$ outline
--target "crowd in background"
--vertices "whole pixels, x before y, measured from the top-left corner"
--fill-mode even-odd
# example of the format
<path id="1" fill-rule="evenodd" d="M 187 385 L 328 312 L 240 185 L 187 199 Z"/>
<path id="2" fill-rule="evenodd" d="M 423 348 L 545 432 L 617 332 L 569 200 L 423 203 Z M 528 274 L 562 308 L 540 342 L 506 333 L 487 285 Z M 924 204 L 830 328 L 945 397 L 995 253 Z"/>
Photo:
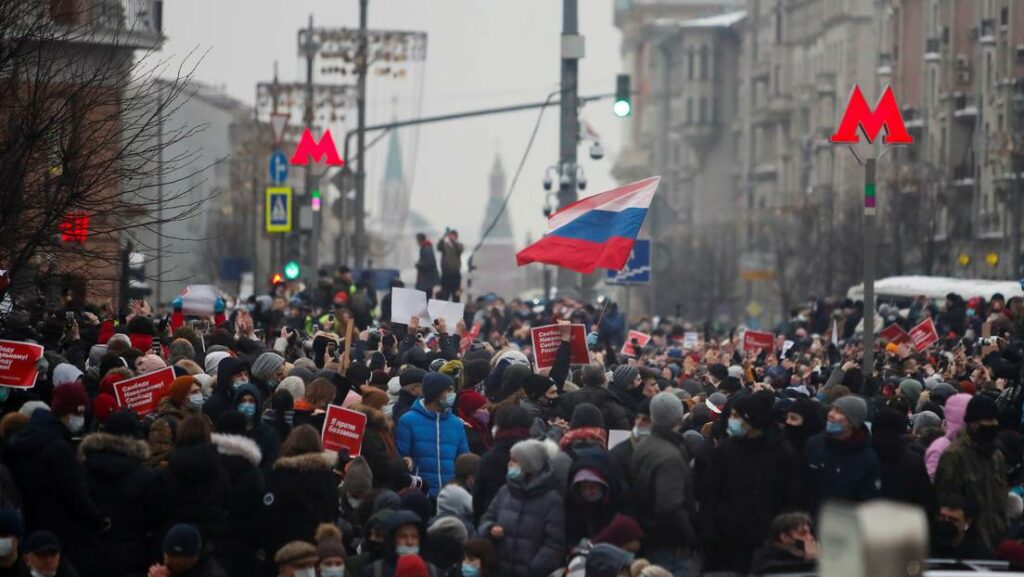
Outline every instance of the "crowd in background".
<path id="1" fill-rule="evenodd" d="M 124 315 L 69 297 L 60 308 L 18 309 L 3 317 L 0 338 L 44 345 L 38 380 L 32 389 L 0 389 L 0 577 L 136 576 L 428 577 L 654 577 L 765 573 L 813 567 L 818 555 L 815 527 L 824 502 L 885 498 L 918 507 L 928 516 L 932 557 L 1024 561 L 1021 530 L 1024 507 L 1021 376 L 1024 299 L 918 299 L 908 308 L 880 305 L 881 324 L 909 327 L 931 317 L 941 339 L 925 350 L 879 339 L 872 370 L 862 371 L 861 303 L 810 300 L 778 328 L 772 348 L 745 349 L 741 332 L 720 333 L 665 318 L 628 320 L 613 303 L 507 301 L 492 295 L 470 302 L 456 325 L 391 322 L 390 300 L 343 268 L 308 292 L 284 283 L 245 302 L 219 301 L 207 317 L 191 318 L 176 304 L 166 316 L 137 300 Z M 141 416 L 120 406 L 113 384 L 166 367 L 175 373 L 153 412 Z M 343 406 L 367 417 L 360 454 L 325 451 L 321 437 L 329 405 Z M 553 367 L 537 371 L 529 329 L 557 323 L 560 343 Z M 571 323 L 586 325 L 590 363 L 572 364 Z M 631 328 L 651 336 L 643 347 L 627 338 Z"/>

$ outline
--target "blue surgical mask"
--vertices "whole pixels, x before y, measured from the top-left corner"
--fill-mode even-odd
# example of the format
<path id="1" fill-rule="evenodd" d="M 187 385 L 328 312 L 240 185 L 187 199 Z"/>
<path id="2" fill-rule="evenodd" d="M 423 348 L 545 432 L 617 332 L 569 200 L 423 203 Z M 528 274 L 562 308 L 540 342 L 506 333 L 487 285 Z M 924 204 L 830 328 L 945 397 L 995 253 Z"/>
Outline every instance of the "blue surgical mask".
<path id="1" fill-rule="evenodd" d="M 740 437 L 745 436 L 746 432 L 744 429 L 743 422 L 740 418 L 731 418 L 728 420 L 727 431 L 730 437 Z"/>
<path id="2" fill-rule="evenodd" d="M 277 379 L 272 378 L 267 380 L 267 385 L 270 390 L 274 390 L 278 386 L 279 382 Z"/>
<path id="3" fill-rule="evenodd" d="M 461 566 L 462 577 L 479 577 L 480 573 L 480 569 L 478 566 L 465 563 L 464 562 Z"/>
<path id="4" fill-rule="evenodd" d="M 251 418 L 255 415 L 256 411 L 256 407 L 255 403 L 250 403 L 246 402 L 248 403 L 243 403 L 238 406 L 238 411 L 247 417 Z"/>
<path id="5" fill-rule="evenodd" d="M 188 396 L 189 404 L 194 408 L 200 408 L 204 405 L 205 400 L 201 392 L 197 392 Z"/>
<path id="6" fill-rule="evenodd" d="M 456 399 L 456 392 L 448 392 L 443 400 L 443 404 L 447 409 L 455 405 Z"/>
<path id="7" fill-rule="evenodd" d="M 507 478 L 511 480 L 518 479 L 523 476 L 523 472 L 520 466 L 509 466 L 507 472 Z"/>
<path id="8" fill-rule="evenodd" d="M 398 557 L 409 555 L 418 555 L 419 551 L 419 546 L 400 546 L 396 546 L 396 553 Z"/>
<path id="9" fill-rule="evenodd" d="M 237 391 L 238 390 L 244 385 L 250 384 L 247 382 L 249 381 L 238 381 L 232 383 L 233 389 Z"/>
<path id="10" fill-rule="evenodd" d="M 826 432 L 831 435 L 840 435 L 843 431 L 843 427 L 841 423 L 829 421 L 826 426 Z"/>
<path id="11" fill-rule="evenodd" d="M 642 439 L 648 437 L 651 433 L 651 427 L 644 427 L 634 426 L 632 432 L 634 436 L 638 439 Z"/>
<path id="12" fill-rule="evenodd" d="M 345 573 L 345 567 L 343 564 L 342 566 L 326 567 L 321 566 L 320 571 L 320 577 L 344 577 Z"/>

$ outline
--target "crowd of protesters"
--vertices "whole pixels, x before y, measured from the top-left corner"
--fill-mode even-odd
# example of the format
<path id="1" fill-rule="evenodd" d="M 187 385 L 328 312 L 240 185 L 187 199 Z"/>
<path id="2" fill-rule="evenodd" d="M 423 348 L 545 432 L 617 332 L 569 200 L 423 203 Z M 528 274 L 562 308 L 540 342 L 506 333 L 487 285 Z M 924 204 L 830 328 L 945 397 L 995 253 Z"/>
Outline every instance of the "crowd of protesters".
<path id="1" fill-rule="evenodd" d="M 695 577 L 702 573 L 745 574 L 812 568 L 819 553 L 814 528 L 824 502 L 886 498 L 921 508 L 930 520 L 932 557 L 1023 561 L 1024 443 L 1021 438 L 1024 301 L 1020 298 L 916 300 L 908 310 L 881 305 L 882 326 L 933 319 L 941 339 L 925 351 L 879 339 L 872 371 L 861 371 L 860 303 L 811 300 L 778 329 L 775 347 L 745 351 L 739 333 L 718 334 L 665 319 L 625 319 L 614 305 L 560 300 L 542 303 L 487 297 L 470 302 L 456 325 L 390 322 L 390 303 L 343 268 L 317 285 L 316 298 L 285 283 L 245 303 L 217 302 L 208 319 L 156 313 L 141 301 L 123 315 L 70 298 L 60 309 L 17 309 L 3 318 L 0 338 L 45 346 L 33 389 L 0 388 L 0 576 L 297 577 Z M 324 451 L 321 434 L 329 405 L 343 406 L 367 416 L 360 456 Z M 156 410 L 142 416 L 120 407 L 113 384 L 170 366 L 176 377 L 160 394 Z M 553 368 L 535 370 L 530 327 L 558 324 L 561 342 Z M 571 365 L 571 322 L 587 325 L 590 364 Z M 651 342 L 624 355 L 628 327 L 650 334 Z"/>

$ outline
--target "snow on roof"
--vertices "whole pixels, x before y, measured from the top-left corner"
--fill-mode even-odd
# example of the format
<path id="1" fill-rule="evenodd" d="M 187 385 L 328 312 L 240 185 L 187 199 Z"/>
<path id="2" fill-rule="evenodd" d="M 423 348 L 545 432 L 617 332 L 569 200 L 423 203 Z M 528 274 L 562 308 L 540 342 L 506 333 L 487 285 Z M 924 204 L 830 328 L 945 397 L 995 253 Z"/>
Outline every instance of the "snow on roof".
<path id="1" fill-rule="evenodd" d="M 744 19 L 746 15 L 746 11 L 736 11 L 717 15 L 693 19 L 684 20 L 676 18 L 658 18 L 652 22 L 654 27 L 668 27 L 678 29 L 700 29 L 723 28 L 730 28 Z"/>

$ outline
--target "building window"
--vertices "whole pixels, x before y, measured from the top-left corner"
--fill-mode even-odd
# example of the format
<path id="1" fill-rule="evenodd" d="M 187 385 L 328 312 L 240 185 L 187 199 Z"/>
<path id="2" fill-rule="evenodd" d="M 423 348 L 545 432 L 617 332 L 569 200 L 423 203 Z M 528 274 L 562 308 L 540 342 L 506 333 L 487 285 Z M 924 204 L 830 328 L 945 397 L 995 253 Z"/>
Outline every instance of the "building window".
<path id="1" fill-rule="evenodd" d="M 693 101 L 692 97 L 688 97 L 686 103 L 686 121 L 689 125 L 693 123 Z"/>
<path id="2" fill-rule="evenodd" d="M 698 121 L 699 119 L 699 124 L 703 124 L 707 123 L 707 100 L 705 97 L 701 97 L 699 101 L 699 114 Z"/>
<path id="3" fill-rule="evenodd" d="M 703 45 L 700 50 L 700 79 L 704 80 L 708 79 L 709 58 L 708 47 Z"/>
<path id="4" fill-rule="evenodd" d="M 775 30 L 775 43 L 782 43 L 783 39 L 783 11 L 781 2 L 777 2 L 776 7 Z"/>
<path id="5" fill-rule="evenodd" d="M 687 76 L 689 80 L 694 80 L 694 74 L 695 54 L 692 47 L 690 47 L 687 53 L 688 67 Z"/>

